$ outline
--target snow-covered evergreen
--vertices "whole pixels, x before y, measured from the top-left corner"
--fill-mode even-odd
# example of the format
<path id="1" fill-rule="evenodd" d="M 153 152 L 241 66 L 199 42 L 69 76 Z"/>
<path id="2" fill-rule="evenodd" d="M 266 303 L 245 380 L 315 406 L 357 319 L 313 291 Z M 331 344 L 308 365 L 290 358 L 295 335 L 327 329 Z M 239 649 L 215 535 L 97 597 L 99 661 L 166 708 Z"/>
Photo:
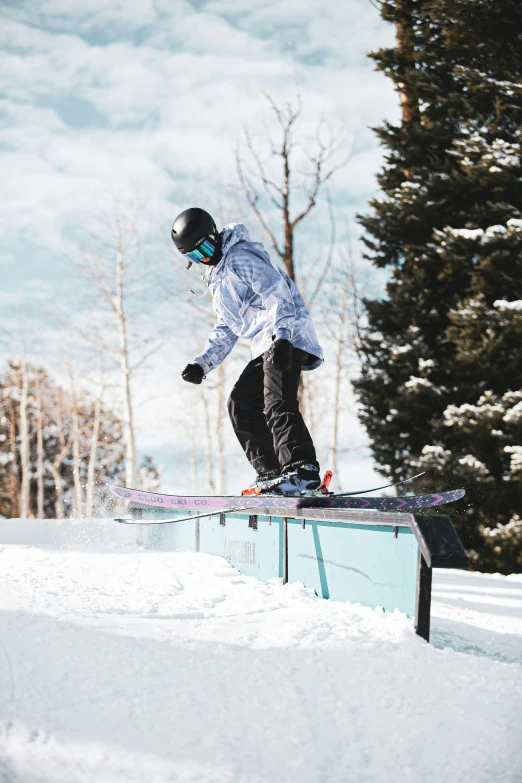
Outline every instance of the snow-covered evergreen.
<path id="1" fill-rule="evenodd" d="M 522 412 L 519 404 L 522 391 L 522 162 L 521 158 L 522 86 L 521 6 L 511 0 L 465 0 L 457 4 L 444 0 L 406 4 L 390 1 L 383 3 L 383 15 L 396 23 L 402 34 L 401 48 L 382 50 L 374 55 L 379 68 L 392 78 L 411 109 L 398 127 L 387 123 L 377 131 L 389 153 L 379 179 L 384 194 L 372 202 L 373 213 L 361 219 L 369 256 L 377 266 L 389 268 L 391 276 L 384 299 L 368 301 L 369 326 L 363 348 L 366 361 L 357 386 L 362 404 L 362 419 L 370 431 L 375 457 L 385 473 L 397 479 L 419 465 L 428 469 L 424 488 L 465 485 L 471 505 L 462 504 L 458 531 L 481 565 L 507 570 L 521 566 L 515 543 L 517 523 L 522 485 L 519 448 L 522 441 Z"/>

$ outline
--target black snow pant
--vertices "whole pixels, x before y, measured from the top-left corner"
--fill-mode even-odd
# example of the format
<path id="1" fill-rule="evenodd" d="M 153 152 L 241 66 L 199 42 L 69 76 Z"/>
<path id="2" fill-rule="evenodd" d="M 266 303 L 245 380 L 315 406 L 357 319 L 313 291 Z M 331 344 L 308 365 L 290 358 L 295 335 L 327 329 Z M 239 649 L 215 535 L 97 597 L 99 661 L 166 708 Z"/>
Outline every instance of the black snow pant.
<path id="1" fill-rule="evenodd" d="M 228 401 L 228 410 L 235 433 L 247 457 L 259 476 L 275 473 L 302 464 L 314 464 L 318 466 L 315 449 L 311 437 L 300 412 L 297 397 L 302 366 L 309 356 L 305 351 L 294 348 L 291 368 L 284 371 L 277 370 L 267 359 L 267 353 L 253 360 L 247 365 L 233 388 Z"/>

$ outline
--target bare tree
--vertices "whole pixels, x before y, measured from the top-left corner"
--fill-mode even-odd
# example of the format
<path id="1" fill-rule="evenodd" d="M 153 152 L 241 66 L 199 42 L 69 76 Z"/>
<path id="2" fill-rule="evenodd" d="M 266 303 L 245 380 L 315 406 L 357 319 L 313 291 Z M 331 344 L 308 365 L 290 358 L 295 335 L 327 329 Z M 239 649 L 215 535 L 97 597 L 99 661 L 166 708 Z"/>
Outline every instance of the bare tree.
<path id="1" fill-rule="evenodd" d="M 289 277 L 298 283 L 306 300 L 305 283 L 316 277 L 315 286 L 308 301 L 310 308 L 316 300 L 329 270 L 335 243 L 335 225 L 332 203 L 326 187 L 336 173 L 350 162 L 352 149 L 347 151 L 347 136 L 343 128 L 336 133 L 324 118 L 318 121 L 313 139 L 307 138 L 304 131 L 298 131 L 304 105 L 300 96 L 282 106 L 278 105 L 270 95 L 265 94 L 272 114 L 275 118 L 278 137 L 277 143 L 268 129 L 254 140 L 250 131 L 245 128 L 244 137 L 250 161 L 244 162 L 240 142 L 236 152 L 236 166 L 241 187 L 251 209 L 270 240 Z M 306 273 L 298 274 L 295 258 L 295 242 L 296 230 L 318 205 L 322 190 L 326 192 L 330 223 L 330 246 L 324 263 L 308 263 Z M 311 398 L 311 380 L 303 374 L 300 381 L 300 402 L 303 414 L 307 416 L 312 411 Z M 269 217 L 274 211 L 276 218 Z M 315 429 L 313 421 L 310 429 Z"/>
<path id="2" fill-rule="evenodd" d="M 267 130 L 261 144 L 256 143 L 247 128 L 244 133 L 246 147 L 250 155 L 251 162 L 247 165 L 242 157 L 241 144 L 237 146 L 236 157 L 237 171 L 240 183 L 248 203 L 284 265 L 287 274 L 295 281 L 296 273 L 294 254 L 296 229 L 317 205 L 320 192 L 338 170 L 349 162 L 351 155 L 340 156 L 346 145 L 346 135 L 344 131 L 335 133 L 324 119 L 318 122 L 313 142 L 303 137 L 299 142 L 295 137 L 296 127 L 302 115 L 303 104 L 300 96 L 283 107 L 279 106 L 270 95 L 264 94 L 276 119 L 280 138 L 276 144 Z M 274 209 L 278 215 L 280 224 L 277 228 L 272 225 L 267 213 Z M 259 146 L 268 146 L 268 157 L 264 157 L 259 150 Z M 276 161 L 280 171 L 273 176 L 271 172 Z M 263 206 L 261 198 L 262 191 L 267 203 Z M 294 211 L 293 202 L 298 203 Z"/>
<path id="3" fill-rule="evenodd" d="M 38 520 L 44 517 L 44 450 L 43 423 L 42 392 L 39 374 L 37 374 L 36 383 L 36 438 L 37 442 L 36 465 L 37 493 L 37 509 L 36 514 Z"/>
<path id="4" fill-rule="evenodd" d="M 212 421 L 211 410 L 212 404 L 209 395 L 209 389 L 201 386 L 201 395 L 203 403 L 205 439 L 206 445 L 206 466 L 207 470 L 206 481 L 210 492 L 215 493 L 214 470 L 214 448 L 212 434 Z"/>
<path id="5" fill-rule="evenodd" d="M 98 307 L 98 323 L 90 323 L 88 328 L 76 322 L 67 323 L 87 342 L 118 367 L 122 402 L 126 465 L 125 481 L 127 486 L 135 486 L 138 476 L 136 461 L 136 433 L 133 386 L 133 378 L 151 356 L 163 346 L 168 334 L 159 335 L 149 322 L 145 326 L 143 315 L 147 308 L 144 303 L 147 287 L 144 283 L 145 271 L 138 268 L 143 246 L 137 211 L 129 216 L 116 207 L 109 219 L 100 218 L 103 233 L 92 237 L 99 248 L 79 266 L 82 274 Z M 137 305 L 137 300 L 141 300 L 141 306 Z"/>
<path id="6" fill-rule="evenodd" d="M 100 427 L 101 412 L 104 389 L 102 386 L 95 401 L 94 408 L 92 428 L 90 442 L 90 448 L 87 475 L 86 497 L 85 504 L 85 515 L 88 519 L 92 516 L 93 508 L 93 499 L 95 476 L 96 460 Z"/>
<path id="7" fill-rule="evenodd" d="M 16 421 L 16 414 L 14 402 L 12 396 L 10 396 L 8 410 L 9 435 L 10 465 L 10 469 L 11 479 L 10 483 L 11 505 L 12 513 L 13 517 L 20 517 L 20 495 L 19 490 L 20 480 L 17 456 Z"/>
<path id="8" fill-rule="evenodd" d="M 78 396 L 76 379 L 71 376 L 71 388 L 67 391 L 52 381 L 43 367 L 29 364 L 24 356 L 15 361 L 8 361 L 5 370 L 0 371 L 0 513 L 12 517 L 22 516 L 43 518 L 46 514 L 62 518 L 68 510 L 74 515 L 80 515 L 84 506 L 84 493 L 83 484 L 93 478 L 96 470 L 103 470 L 105 477 L 120 480 L 123 464 L 121 420 L 111 411 L 103 407 L 101 397 L 96 401 L 87 393 Z M 22 468 L 29 481 L 22 493 Z M 85 506 L 89 508 L 89 492 Z"/>
<path id="9" fill-rule="evenodd" d="M 337 269 L 334 278 L 335 294 L 330 297 L 327 320 L 324 325 L 330 336 L 330 343 L 334 346 L 333 379 L 333 391 L 331 409 L 331 429 L 329 439 L 329 461 L 335 476 L 339 478 L 339 454 L 355 450 L 360 446 L 354 445 L 339 449 L 339 436 L 342 413 L 346 408 L 346 395 L 343 390 L 350 383 L 350 368 L 357 363 L 360 354 L 363 301 L 364 292 L 361 280 L 362 272 L 355 261 L 350 243 L 348 243 L 347 256 L 341 252 L 342 269 Z"/>
<path id="10" fill-rule="evenodd" d="M 25 349 L 23 346 L 21 361 L 21 388 L 19 414 L 20 454 L 21 476 L 20 499 L 20 517 L 24 518 L 28 517 L 30 510 L 30 467 L 29 444 L 29 428 L 28 417 L 29 395 L 29 377 Z"/>
<path id="11" fill-rule="evenodd" d="M 64 515 L 63 498 L 63 481 L 61 469 L 63 464 L 69 453 L 71 448 L 71 432 L 66 433 L 64 422 L 66 414 L 66 399 L 61 389 L 58 389 L 55 394 L 54 405 L 55 420 L 57 432 L 58 446 L 50 467 L 55 487 L 55 514 L 57 519 L 62 519 Z"/>
<path id="12" fill-rule="evenodd" d="M 219 482 L 219 493 L 225 495 L 227 492 L 227 463 L 224 426 L 225 424 L 226 404 L 225 395 L 226 373 L 224 364 L 221 364 L 217 371 L 217 380 L 216 384 L 217 398 L 216 433 L 217 447 L 217 463 Z"/>
<path id="13" fill-rule="evenodd" d="M 72 423 L 72 454 L 73 464 L 72 468 L 73 482 L 73 499 L 71 512 L 73 517 L 82 517 L 82 502 L 81 469 L 80 434 L 80 428 L 77 391 L 74 377 L 70 368 L 71 398 L 70 396 L 71 408 L 70 412 Z"/>
<path id="14" fill-rule="evenodd" d="M 349 278 L 347 277 L 341 293 L 341 298 L 339 304 L 339 309 L 337 329 L 337 341 L 335 358 L 333 403 L 332 418 L 332 427 L 330 453 L 330 464 L 335 476 L 339 476 L 338 465 L 338 445 L 339 425 L 341 409 L 341 389 L 344 366 L 343 362 L 346 344 L 346 321 L 348 305 L 348 296 L 350 284 Z"/>
<path id="15" fill-rule="evenodd" d="M 192 444 L 191 453 L 192 479 L 194 487 L 198 482 L 198 457 L 203 458 L 205 466 L 205 480 L 207 492 L 226 494 L 228 481 L 227 458 L 227 442 L 226 383 L 227 379 L 226 366 L 223 362 L 201 386 L 197 393 L 199 397 L 203 414 L 201 422 L 191 414 L 189 431 Z M 186 309 L 191 322 L 190 337 L 194 344 L 194 356 L 198 353 L 204 343 L 206 335 L 210 332 L 215 322 L 215 314 L 209 306 L 211 302 L 211 292 L 202 279 L 197 282 L 186 280 L 184 287 L 184 296 L 177 290 L 167 290 L 176 303 L 177 309 L 181 306 Z M 173 264 L 175 269 L 179 269 L 180 258 L 173 254 Z M 203 437 L 195 441 L 195 435 L 198 429 L 203 430 Z M 239 340 L 239 346 L 242 350 L 247 342 Z"/>
<path id="16" fill-rule="evenodd" d="M 197 424 L 193 418 L 193 424 L 191 442 L 191 457 L 190 461 L 191 465 L 192 487 L 192 494 L 198 494 L 199 490 L 199 482 L 198 459 Z"/>

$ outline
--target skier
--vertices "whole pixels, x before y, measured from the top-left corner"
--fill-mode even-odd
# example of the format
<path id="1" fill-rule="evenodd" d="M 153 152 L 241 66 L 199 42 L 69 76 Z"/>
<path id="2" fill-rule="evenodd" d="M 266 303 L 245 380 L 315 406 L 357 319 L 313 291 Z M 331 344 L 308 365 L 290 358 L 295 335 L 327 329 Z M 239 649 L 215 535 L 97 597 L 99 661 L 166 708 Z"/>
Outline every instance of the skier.
<path id="1" fill-rule="evenodd" d="M 294 495 L 319 488 L 321 483 L 318 463 L 313 442 L 300 412 L 297 398 L 301 371 L 315 369 L 323 362 L 323 355 L 312 320 L 302 297 L 293 281 L 273 265 L 262 243 L 251 242 L 248 230 L 241 224 L 228 224 L 219 233 L 212 217 L 205 210 L 194 207 L 182 212 L 174 221 L 171 236 L 177 248 L 189 262 L 205 265 L 204 277 L 210 290 L 217 321 L 201 354 L 182 371 L 182 378 L 189 383 L 200 384 L 209 372 L 217 368 L 230 352 L 240 337 L 251 341 L 252 359 L 241 374 L 229 397 L 228 410 L 235 433 L 247 457 L 257 474 L 254 486 L 258 491 Z"/>

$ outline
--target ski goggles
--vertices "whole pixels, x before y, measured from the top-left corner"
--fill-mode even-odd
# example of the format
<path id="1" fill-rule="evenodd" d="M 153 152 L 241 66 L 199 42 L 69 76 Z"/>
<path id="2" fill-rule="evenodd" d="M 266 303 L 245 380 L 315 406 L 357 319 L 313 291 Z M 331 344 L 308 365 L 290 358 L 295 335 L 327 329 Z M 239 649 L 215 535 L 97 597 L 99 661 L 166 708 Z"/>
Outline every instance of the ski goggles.
<path id="1" fill-rule="evenodd" d="M 203 258 L 212 257 L 216 249 L 216 242 L 208 237 L 194 250 L 184 254 L 184 257 L 188 259 L 194 263 L 199 264 Z"/>

